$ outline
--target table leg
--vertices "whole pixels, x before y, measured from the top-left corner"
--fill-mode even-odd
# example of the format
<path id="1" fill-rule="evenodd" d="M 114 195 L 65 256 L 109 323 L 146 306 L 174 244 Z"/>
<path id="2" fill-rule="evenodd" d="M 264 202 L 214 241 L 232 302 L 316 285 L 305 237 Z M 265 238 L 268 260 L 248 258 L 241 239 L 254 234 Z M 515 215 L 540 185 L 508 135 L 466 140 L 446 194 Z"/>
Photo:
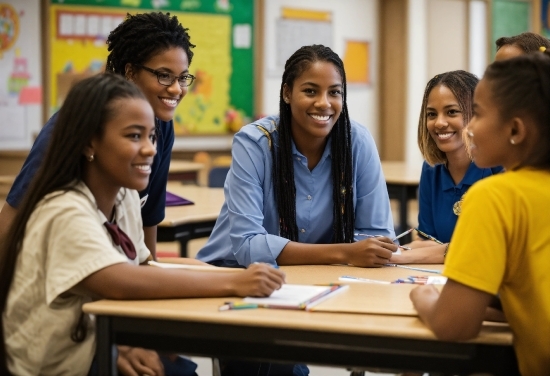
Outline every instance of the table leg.
<path id="1" fill-rule="evenodd" d="M 406 186 L 401 186 L 399 194 L 399 228 L 399 232 L 405 231 L 409 228 L 408 221 L 408 190 Z M 400 239 L 400 244 L 405 244 L 411 242 L 412 238 L 411 234 L 407 234 L 407 235 Z"/>
<path id="2" fill-rule="evenodd" d="M 116 351 L 114 351 L 114 346 L 115 346 L 112 334 L 110 329 L 111 323 L 110 318 L 105 316 L 96 316 L 96 356 L 98 368 L 98 375 L 117 375 L 116 358 Z"/>

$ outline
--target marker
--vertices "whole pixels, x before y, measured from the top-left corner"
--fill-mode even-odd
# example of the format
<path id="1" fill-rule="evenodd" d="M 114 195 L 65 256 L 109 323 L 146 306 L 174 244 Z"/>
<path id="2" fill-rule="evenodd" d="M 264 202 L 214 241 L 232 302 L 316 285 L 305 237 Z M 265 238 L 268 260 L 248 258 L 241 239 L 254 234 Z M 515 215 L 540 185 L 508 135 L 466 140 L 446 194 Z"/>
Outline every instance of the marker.
<path id="1" fill-rule="evenodd" d="M 385 264 L 385 266 L 393 267 L 397 267 L 406 269 L 418 271 L 425 272 L 440 274 L 441 274 L 441 271 L 432 269 L 428 269 L 413 267 L 404 265 L 388 263 L 389 264 Z"/>
<path id="2" fill-rule="evenodd" d="M 248 309 L 253 309 L 258 308 L 257 304 L 241 302 L 227 302 L 223 304 L 223 305 L 219 307 L 219 311 L 235 310 Z"/>
<path id="3" fill-rule="evenodd" d="M 339 281 L 350 282 L 361 282 L 368 283 L 387 284 L 391 284 L 391 282 L 379 280 L 369 279 L 357 277 L 349 276 L 341 276 L 340 278 L 339 276 Z"/>

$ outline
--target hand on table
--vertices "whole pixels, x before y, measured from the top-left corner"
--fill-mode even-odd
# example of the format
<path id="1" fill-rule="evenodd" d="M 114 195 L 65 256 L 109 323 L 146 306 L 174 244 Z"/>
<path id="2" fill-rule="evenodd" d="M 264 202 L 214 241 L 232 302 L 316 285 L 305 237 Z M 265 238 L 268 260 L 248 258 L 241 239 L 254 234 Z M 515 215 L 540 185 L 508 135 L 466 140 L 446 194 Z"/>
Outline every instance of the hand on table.
<path id="1" fill-rule="evenodd" d="M 260 263 L 256 263 L 250 265 L 246 270 L 241 273 L 237 273 L 233 274 L 234 278 L 233 283 L 233 288 L 236 296 L 248 296 L 263 297 L 271 295 L 272 292 L 281 288 L 282 284 L 285 283 L 285 273 L 267 264 Z"/>
<path id="2" fill-rule="evenodd" d="M 359 267 L 380 267 L 388 263 L 393 254 L 398 248 L 397 244 L 393 243 L 389 237 L 375 237 L 361 240 L 351 244 L 346 255 L 347 257 L 347 263 Z"/>

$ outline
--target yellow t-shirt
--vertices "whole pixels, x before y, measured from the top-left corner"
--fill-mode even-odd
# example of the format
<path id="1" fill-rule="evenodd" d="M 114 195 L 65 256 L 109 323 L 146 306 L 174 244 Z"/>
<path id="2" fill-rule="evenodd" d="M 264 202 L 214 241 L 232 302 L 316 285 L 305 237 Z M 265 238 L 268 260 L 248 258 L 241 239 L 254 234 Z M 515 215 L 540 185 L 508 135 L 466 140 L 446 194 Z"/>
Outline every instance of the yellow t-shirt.
<path id="1" fill-rule="evenodd" d="M 461 214 L 452 238 L 443 274 L 457 282 L 491 294 L 500 294 L 504 310 L 514 335 L 514 346 L 518 359 L 520 370 L 523 375 L 547 375 L 550 371 L 550 172 L 523 168 L 493 176 L 478 182 L 466 193 Z"/>

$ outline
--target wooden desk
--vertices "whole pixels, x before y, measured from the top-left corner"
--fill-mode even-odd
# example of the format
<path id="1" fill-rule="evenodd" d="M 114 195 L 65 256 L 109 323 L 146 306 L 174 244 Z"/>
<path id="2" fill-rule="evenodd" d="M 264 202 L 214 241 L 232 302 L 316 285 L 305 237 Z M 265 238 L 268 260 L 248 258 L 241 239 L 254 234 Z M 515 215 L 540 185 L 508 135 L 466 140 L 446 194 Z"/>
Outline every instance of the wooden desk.
<path id="1" fill-rule="evenodd" d="M 181 160 L 171 160 L 169 168 L 169 173 L 168 180 L 187 181 L 197 182 L 198 174 L 205 166 L 201 163 L 196 162 Z"/>
<path id="2" fill-rule="evenodd" d="M 507 325 L 484 323 L 480 335 L 472 341 L 456 343 L 438 341 L 416 316 L 351 314 L 260 309 L 218 312 L 218 308 L 227 298 L 205 298 L 144 301 L 100 301 L 84 305 L 84 311 L 96 315 L 97 333 L 97 357 L 100 374 L 112 374 L 116 363 L 111 357 L 111 349 L 114 344 L 138 346 L 164 351 L 202 356 L 329 365 L 343 367 L 369 367 L 467 374 L 474 372 L 485 372 L 497 375 L 518 375 L 516 360 L 512 345 L 512 335 Z M 411 271 L 397 268 L 365 269 L 343 266 L 296 266 L 280 268 L 286 272 L 288 283 L 325 283 L 337 281 L 338 276 L 347 275 L 388 280 L 411 275 Z M 362 287 L 351 284 L 349 292 Z M 409 287 L 404 285 L 390 285 L 397 289 Z M 366 302 L 374 297 L 364 296 Z"/>
<path id="3" fill-rule="evenodd" d="M 157 231 L 157 241 L 179 241 L 181 246 L 180 249 L 183 257 L 187 256 L 187 241 L 194 239 L 209 236 L 214 226 L 219 214 L 224 201 L 224 193 L 223 188 L 212 188 L 181 184 L 180 182 L 170 181 L 167 186 L 167 191 L 188 199 L 194 202 L 194 205 L 190 205 L 167 207 L 165 218 L 158 226 Z"/>
<path id="4" fill-rule="evenodd" d="M 390 199 L 395 199 L 399 201 L 399 231 L 405 231 L 409 226 L 407 222 L 408 214 L 408 201 L 417 198 L 417 192 L 420 180 L 421 170 L 421 165 L 408 165 L 404 162 L 382 161 L 382 167 L 385 178 Z M 402 238 L 401 244 L 409 243 L 412 239 L 410 234 Z"/>

